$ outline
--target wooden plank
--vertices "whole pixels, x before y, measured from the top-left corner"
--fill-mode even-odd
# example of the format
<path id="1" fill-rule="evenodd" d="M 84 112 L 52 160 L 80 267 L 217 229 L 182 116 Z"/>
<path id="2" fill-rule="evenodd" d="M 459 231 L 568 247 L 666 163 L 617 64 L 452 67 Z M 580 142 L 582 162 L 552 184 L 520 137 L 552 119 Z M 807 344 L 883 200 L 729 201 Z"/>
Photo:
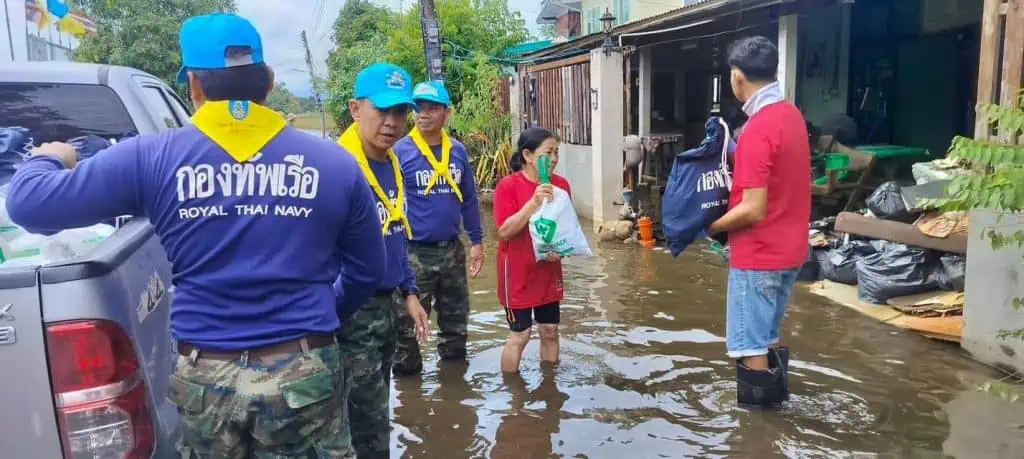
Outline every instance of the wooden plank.
<path id="1" fill-rule="evenodd" d="M 850 212 L 843 212 L 838 215 L 835 225 L 836 231 L 875 239 L 879 239 L 929 249 L 960 254 L 966 254 L 967 248 L 967 235 L 960 233 L 955 233 L 946 238 L 936 238 L 925 235 L 912 225 L 904 223 L 865 216 Z"/>
<path id="2" fill-rule="evenodd" d="M 1022 75 L 1024 75 L 1024 26 L 1024 0 L 1009 0 L 1007 4 L 1009 8 L 1005 16 L 1005 36 L 1004 40 L 1000 96 L 1001 94 L 1000 106 L 1015 107 L 1019 105 Z M 1016 142 L 1016 130 L 1001 129 L 1000 136 L 1002 141 L 1012 143 Z"/>
<path id="3" fill-rule="evenodd" d="M 983 6 L 981 36 L 981 42 L 978 77 L 977 100 L 978 105 L 994 103 L 995 89 L 998 82 L 997 68 L 1000 38 L 999 33 L 1000 16 L 999 11 L 1002 0 L 985 0 Z M 981 116 L 977 116 L 974 135 L 976 139 L 988 140 L 990 132 L 990 124 Z"/>
<path id="4" fill-rule="evenodd" d="M 547 70 L 554 69 L 574 64 L 585 62 L 589 62 L 590 58 L 589 53 L 564 59 L 535 65 L 527 68 L 527 72 L 541 72 Z"/>

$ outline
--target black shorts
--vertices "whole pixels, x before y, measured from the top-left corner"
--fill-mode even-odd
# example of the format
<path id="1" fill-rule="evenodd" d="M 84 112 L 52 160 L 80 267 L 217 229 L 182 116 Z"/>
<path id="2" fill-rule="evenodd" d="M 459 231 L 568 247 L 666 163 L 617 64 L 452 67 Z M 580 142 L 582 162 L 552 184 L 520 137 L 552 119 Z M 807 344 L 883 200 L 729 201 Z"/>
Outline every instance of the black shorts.
<path id="1" fill-rule="evenodd" d="M 505 308 L 507 322 L 511 331 L 516 332 L 522 332 L 530 329 L 534 321 L 540 324 L 544 324 L 551 325 L 560 323 L 560 304 L 557 302 L 526 309 L 515 309 Z"/>

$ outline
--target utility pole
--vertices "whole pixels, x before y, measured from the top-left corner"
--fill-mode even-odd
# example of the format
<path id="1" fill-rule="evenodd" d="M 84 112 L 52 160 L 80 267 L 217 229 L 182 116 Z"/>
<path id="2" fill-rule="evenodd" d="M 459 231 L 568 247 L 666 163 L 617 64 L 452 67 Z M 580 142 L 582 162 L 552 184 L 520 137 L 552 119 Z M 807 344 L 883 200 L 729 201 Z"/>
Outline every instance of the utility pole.
<path id="1" fill-rule="evenodd" d="M 317 108 L 320 113 L 321 123 L 321 133 L 322 137 L 326 137 L 326 124 L 324 107 L 317 87 L 317 78 L 313 64 L 310 49 L 308 43 L 306 31 L 302 29 L 300 36 L 305 53 L 305 59 L 310 76 L 314 99 Z"/>
<path id="2" fill-rule="evenodd" d="M 423 32 L 423 36 L 427 70 L 428 79 L 434 81 L 443 81 L 443 59 L 440 40 L 440 32 L 433 0 L 419 0 L 421 9 L 421 27 Z"/>

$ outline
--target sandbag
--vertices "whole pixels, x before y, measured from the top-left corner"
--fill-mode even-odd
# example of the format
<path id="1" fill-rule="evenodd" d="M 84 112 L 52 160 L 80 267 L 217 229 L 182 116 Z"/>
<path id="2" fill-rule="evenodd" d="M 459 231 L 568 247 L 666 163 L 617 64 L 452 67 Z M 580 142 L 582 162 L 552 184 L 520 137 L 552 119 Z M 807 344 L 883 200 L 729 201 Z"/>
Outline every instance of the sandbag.
<path id="1" fill-rule="evenodd" d="M 835 249 L 814 251 L 819 264 L 822 278 L 849 285 L 856 285 L 858 282 L 856 262 L 862 258 L 876 253 L 885 248 L 885 241 L 851 241 Z"/>
<path id="2" fill-rule="evenodd" d="M 895 182 L 886 182 L 877 188 L 866 201 L 867 206 L 871 213 L 878 218 L 906 223 L 912 223 L 917 219 L 917 214 L 908 211 L 903 199 L 901 186 Z"/>
<path id="3" fill-rule="evenodd" d="M 885 304 L 893 298 L 923 293 L 939 288 L 933 273 L 936 263 L 927 250 L 891 242 L 883 251 L 862 258 L 856 263 L 858 282 L 858 298 L 862 301 L 874 304 Z"/>
<path id="4" fill-rule="evenodd" d="M 935 266 L 933 275 L 936 283 L 940 289 L 945 290 L 961 292 L 965 291 L 966 265 L 966 256 L 957 254 L 946 253 L 939 258 L 939 264 Z"/>
<path id="5" fill-rule="evenodd" d="M 554 252 L 563 257 L 574 256 L 589 256 L 593 255 L 579 221 L 569 195 L 566 191 L 558 187 L 553 187 L 553 199 L 545 201 L 529 220 L 530 233 L 537 261 L 543 261 L 549 253 Z M 541 183 L 545 184 L 550 183 L 550 158 L 544 154 L 538 162 Z"/>
<path id="6" fill-rule="evenodd" d="M 725 214 L 728 208 L 731 185 L 731 174 L 728 167 L 728 154 L 735 146 L 731 139 L 728 126 L 721 118 L 712 117 L 705 123 L 706 137 L 699 146 L 676 155 L 662 199 L 662 216 L 663 230 L 671 255 L 677 256 L 696 240 L 701 233 L 716 220 Z"/>

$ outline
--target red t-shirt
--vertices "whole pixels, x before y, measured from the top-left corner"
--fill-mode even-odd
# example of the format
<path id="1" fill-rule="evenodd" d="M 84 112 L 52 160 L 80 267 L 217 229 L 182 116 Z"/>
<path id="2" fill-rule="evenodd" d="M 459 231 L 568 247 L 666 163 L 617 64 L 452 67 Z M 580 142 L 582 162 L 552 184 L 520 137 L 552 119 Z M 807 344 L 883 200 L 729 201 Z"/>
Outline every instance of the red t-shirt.
<path id="1" fill-rule="evenodd" d="M 731 266 L 738 269 L 757 270 L 782 270 L 800 267 L 806 259 L 808 248 L 808 232 L 811 206 L 810 149 L 805 121 L 798 109 L 791 102 L 784 101 L 764 107 L 750 118 L 739 139 L 735 155 L 734 179 L 730 199 L 730 209 L 741 202 L 744 189 L 767 188 L 767 206 L 765 218 L 754 226 L 729 233 Z"/>
<path id="2" fill-rule="evenodd" d="M 562 262 L 536 262 L 529 228 L 525 227 L 511 239 L 506 241 L 499 241 L 497 261 L 498 285 L 498 296 L 500 304 L 511 309 L 527 309 L 561 301 L 563 297 Z M 496 187 L 493 200 L 494 212 L 497 227 L 501 227 L 507 219 L 519 211 L 532 197 L 538 184 L 529 180 L 523 173 L 514 173 L 502 179 Z M 565 178 L 552 174 L 551 179 L 552 184 L 564 190 L 571 195 L 570 186 Z"/>

